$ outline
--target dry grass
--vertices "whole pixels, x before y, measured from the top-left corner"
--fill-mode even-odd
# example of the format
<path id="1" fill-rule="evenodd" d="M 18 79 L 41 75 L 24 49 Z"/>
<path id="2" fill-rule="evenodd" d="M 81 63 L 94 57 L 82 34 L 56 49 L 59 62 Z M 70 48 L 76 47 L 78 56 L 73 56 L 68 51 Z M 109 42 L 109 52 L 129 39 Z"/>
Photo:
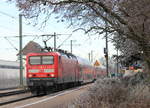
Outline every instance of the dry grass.
<path id="1" fill-rule="evenodd" d="M 89 90 L 73 102 L 72 102 L 63 108 L 150 108 L 150 89 L 148 86 L 148 85 L 142 83 L 138 83 L 134 85 L 130 84 L 127 85 L 122 82 L 122 81 L 118 79 L 104 78 L 106 79 L 101 79 L 96 82 Z"/>

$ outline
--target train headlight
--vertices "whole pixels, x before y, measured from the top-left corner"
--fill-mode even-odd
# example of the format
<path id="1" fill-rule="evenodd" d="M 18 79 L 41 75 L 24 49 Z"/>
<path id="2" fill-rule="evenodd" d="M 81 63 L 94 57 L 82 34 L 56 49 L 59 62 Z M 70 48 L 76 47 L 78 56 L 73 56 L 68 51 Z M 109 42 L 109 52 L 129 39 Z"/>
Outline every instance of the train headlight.
<path id="1" fill-rule="evenodd" d="M 37 69 L 29 69 L 29 71 L 27 72 L 32 73 L 38 73 L 40 71 Z"/>
<path id="2" fill-rule="evenodd" d="M 51 74 L 51 77 L 55 77 L 55 74 Z"/>
<path id="3" fill-rule="evenodd" d="M 29 74 L 28 77 L 31 78 L 32 76 L 32 74 Z"/>
<path id="4" fill-rule="evenodd" d="M 54 72 L 54 69 L 44 69 L 45 74 L 46 73 L 49 73 Z"/>

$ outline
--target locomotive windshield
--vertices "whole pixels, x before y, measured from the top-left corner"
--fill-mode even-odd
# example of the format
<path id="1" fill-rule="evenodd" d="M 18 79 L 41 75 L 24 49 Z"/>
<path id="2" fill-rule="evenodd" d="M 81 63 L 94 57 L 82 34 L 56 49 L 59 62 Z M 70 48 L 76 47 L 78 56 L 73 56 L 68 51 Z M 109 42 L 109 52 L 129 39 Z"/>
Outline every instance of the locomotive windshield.
<path id="1" fill-rule="evenodd" d="M 33 65 L 41 64 L 41 57 L 39 56 L 31 56 L 29 59 L 30 64 Z"/>
<path id="2" fill-rule="evenodd" d="M 54 62 L 54 57 L 52 56 L 42 56 L 42 64 L 53 64 Z"/>
<path id="3" fill-rule="evenodd" d="M 44 64 L 42 65 L 49 64 L 54 64 L 54 57 L 52 56 L 32 56 L 30 57 L 29 58 L 29 63 L 32 65 L 41 65 Z"/>

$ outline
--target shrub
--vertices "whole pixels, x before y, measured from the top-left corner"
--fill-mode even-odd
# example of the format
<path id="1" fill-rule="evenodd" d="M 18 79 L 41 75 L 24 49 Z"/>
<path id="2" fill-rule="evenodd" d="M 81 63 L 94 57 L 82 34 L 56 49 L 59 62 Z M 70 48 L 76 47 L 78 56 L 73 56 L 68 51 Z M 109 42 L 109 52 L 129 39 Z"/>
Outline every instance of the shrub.
<path id="1" fill-rule="evenodd" d="M 146 84 L 140 83 L 137 84 L 133 86 L 132 84 L 128 84 L 128 86 L 121 80 L 119 79 L 105 78 L 99 80 L 88 89 L 88 91 L 81 95 L 80 98 L 77 99 L 68 106 L 68 108 L 71 108 L 69 107 L 71 104 L 72 108 L 150 108 L 150 101 L 149 103 L 150 97 L 150 92 L 149 88 Z"/>

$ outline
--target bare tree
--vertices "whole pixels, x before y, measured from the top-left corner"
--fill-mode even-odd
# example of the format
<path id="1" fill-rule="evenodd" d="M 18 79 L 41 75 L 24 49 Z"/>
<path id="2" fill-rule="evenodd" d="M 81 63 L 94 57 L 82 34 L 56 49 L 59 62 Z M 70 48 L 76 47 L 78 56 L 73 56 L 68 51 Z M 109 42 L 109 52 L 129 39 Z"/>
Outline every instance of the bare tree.
<path id="1" fill-rule="evenodd" d="M 119 60 L 119 61 L 126 62 L 126 63 L 130 60 L 128 59 L 133 59 L 130 57 L 134 57 L 133 58 L 137 55 L 141 55 L 142 54 L 141 50 L 142 51 L 136 43 L 135 43 L 130 39 L 123 37 L 125 36 L 120 36 L 120 34 L 116 33 L 114 33 L 114 37 L 113 37 L 112 41 L 117 51 L 118 49 L 120 53 L 119 56 L 118 55 L 114 55 L 115 60 L 117 60 L 117 56 Z M 142 61 L 144 60 L 140 57 L 135 57 L 138 59 L 134 59 L 136 60 L 132 62 L 135 62 L 137 60 L 142 60 Z M 126 64 L 128 65 L 131 63 Z"/>
<path id="2" fill-rule="evenodd" d="M 58 18 L 62 21 L 66 20 L 70 22 L 70 26 L 75 26 L 79 29 L 81 29 L 85 31 L 85 33 L 89 32 L 93 32 L 101 34 L 105 32 L 106 31 L 110 33 L 118 33 L 122 36 L 130 41 L 136 45 L 142 53 L 142 56 L 145 61 L 150 69 L 150 51 L 149 53 L 150 47 L 150 25 L 150 12 L 149 14 L 150 8 L 150 0 L 9 0 L 11 1 L 15 1 L 18 7 L 27 18 L 34 18 L 37 20 L 40 15 L 44 13 L 46 16 L 44 22 L 44 23 L 50 18 L 51 14 L 57 14 Z M 108 22 L 107 26 L 106 27 L 104 22 Z"/>

